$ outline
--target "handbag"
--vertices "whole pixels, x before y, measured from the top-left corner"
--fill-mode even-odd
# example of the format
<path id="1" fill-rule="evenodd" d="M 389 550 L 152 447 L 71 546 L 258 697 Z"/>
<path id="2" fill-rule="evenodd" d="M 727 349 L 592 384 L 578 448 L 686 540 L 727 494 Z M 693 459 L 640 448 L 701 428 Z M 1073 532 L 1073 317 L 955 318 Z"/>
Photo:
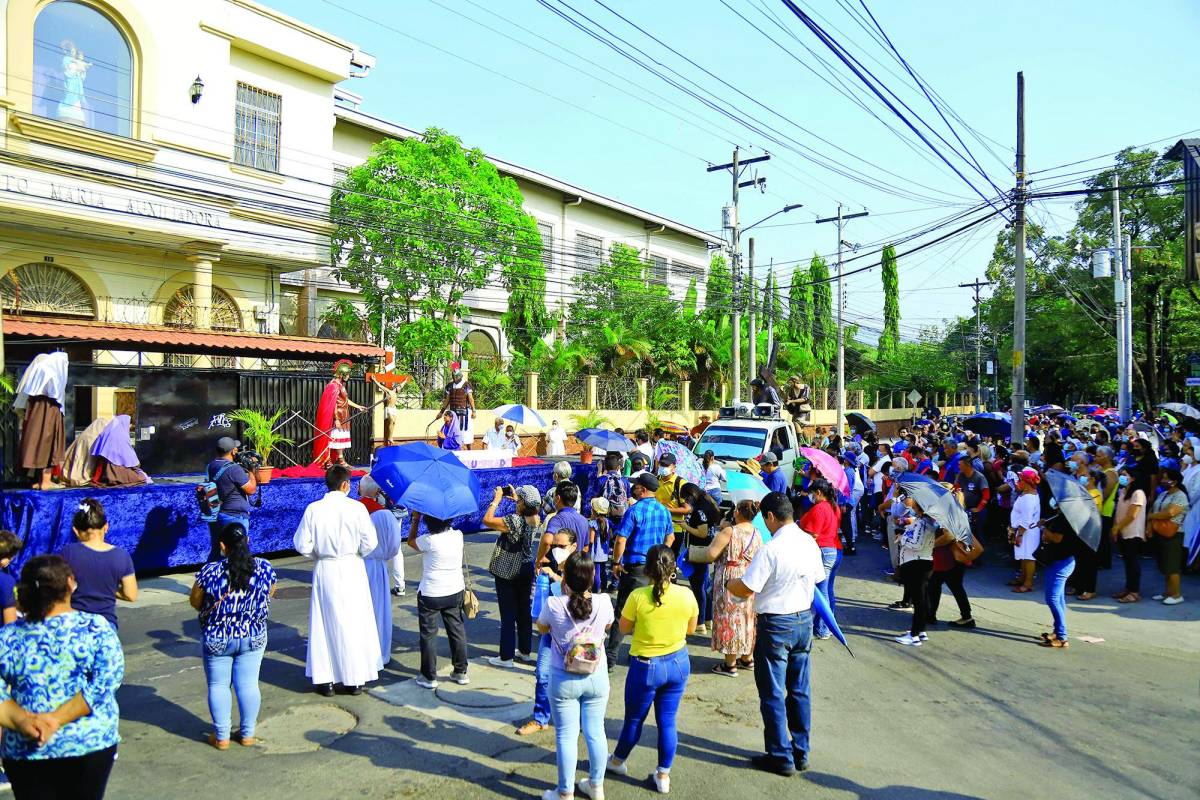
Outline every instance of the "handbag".
<path id="1" fill-rule="evenodd" d="M 968 565 L 972 563 L 982 555 L 984 551 L 984 547 L 979 537 L 972 535 L 972 542 L 969 547 L 965 546 L 961 541 L 956 541 L 952 548 L 952 553 L 956 561 L 961 564 Z"/>
<path id="2" fill-rule="evenodd" d="M 1151 520 L 1151 528 L 1154 534 L 1163 538 L 1168 539 L 1172 538 L 1179 532 L 1179 525 L 1171 518 L 1165 519 L 1157 519 Z"/>
<path id="3" fill-rule="evenodd" d="M 507 533 L 501 533 L 498 537 L 491 558 L 488 569 L 493 576 L 498 579 L 510 580 L 516 577 L 520 572 L 530 547 L 531 533 L 531 527 L 526 519 L 519 517 L 520 532 L 517 541 L 513 541 Z"/>
<path id="4" fill-rule="evenodd" d="M 469 569 L 464 565 L 463 569 L 464 581 L 465 585 L 461 607 L 465 615 L 469 619 L 474 619 L 477 615 L 480 609 L 480 604 L 478 599 L 473 590 Z"/>

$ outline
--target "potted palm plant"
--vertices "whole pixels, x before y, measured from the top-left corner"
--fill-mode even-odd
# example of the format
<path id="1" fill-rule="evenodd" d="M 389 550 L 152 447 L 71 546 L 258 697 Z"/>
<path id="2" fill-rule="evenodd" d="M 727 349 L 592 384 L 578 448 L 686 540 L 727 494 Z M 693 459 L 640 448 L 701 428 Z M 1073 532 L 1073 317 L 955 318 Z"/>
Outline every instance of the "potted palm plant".
<path id="1" fill-rule="evenodd" d="M 284 410 L 280 409 L 271 417 L 252 409 L 239 409 L 229 414 L 229 419 L 239 422 L 243 425 L 243 435 L 253 446 L 262 460 L 262 466 L 257 470 L 256 479 L 258 483 L 265 484 L 270 482 L 273 472 L 269 459 L 273 448 L 281 444 L 294 444 L 293 440 L 284 436 L 274 429 Z"/>
<path id="2" fill-rule="evenodd" d="M 571 417 L 576 426 L 576 431 L 594 428 L 599 428 L 611 424 L 611 420 L 594 410 L 590 410 L 580 414 L 575 414 Z M 590 464 L 593 460 L 592 448 L 582 443 L 583 447 L 580 453 L 580 459 L 582 464 Z"/>

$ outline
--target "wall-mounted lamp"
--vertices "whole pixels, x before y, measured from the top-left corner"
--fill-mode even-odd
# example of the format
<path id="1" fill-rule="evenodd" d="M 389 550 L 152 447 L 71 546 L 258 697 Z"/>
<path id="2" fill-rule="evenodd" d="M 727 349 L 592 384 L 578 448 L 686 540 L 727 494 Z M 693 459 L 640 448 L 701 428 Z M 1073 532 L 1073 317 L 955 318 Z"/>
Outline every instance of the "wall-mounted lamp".
<path id="1" fill-rule="evenodd" d="M 190 86 L 190 95 L 192 103 L 194 104 L 198 103 L 201 98 L 204 88 L 204 84 L 200 76 L 198 74 L 197 76 Z"/>

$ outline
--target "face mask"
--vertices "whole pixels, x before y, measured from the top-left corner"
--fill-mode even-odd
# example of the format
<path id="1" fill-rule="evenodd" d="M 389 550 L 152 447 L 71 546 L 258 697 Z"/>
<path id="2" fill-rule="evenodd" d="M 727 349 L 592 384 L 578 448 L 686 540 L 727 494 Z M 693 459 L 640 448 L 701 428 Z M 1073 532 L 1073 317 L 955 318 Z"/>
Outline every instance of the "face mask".
<path id="1" fill-rule="evenodd" d="M 561 547 L 555 547 L 550 550 L 551 557 L 555 563 L 560 564 L 565 561 L 568 556 L 567 548 Z"/>
<path id="2" fill-rule="evenodd" d="M 671 468 L 667 467 L 661 467 L 658 472 L 658 475 L 665 478 L 670 477 L 672 473 Z"/>
<path id="3" fill-rule="evenodd" d="M 1119 486 L 1123 487 L 1127 487 L 1129 483 L 1130 479 L 1128 475 L 1120 475 L 1118 478 L 1118 482 Z"/>
<path id="4" fill-rule="evenodd" d="M 1088 476 L 1084 475 L 1085 476 L 1080 476 L 1079 481 L 1081 485 L 1086 486 L 1088 485 L 1089 480 Z"/>
<path id="5" fill-rule="evenodd" d="M 1057 508 L 1058 504 L 1056 499 L 1052 497 L 1049 500 L 1049 504 L 1050 508 Z"/>
<path id="6" fill-rule="evenodd" d="M 1189 455 L 1184 455 L 1182 458 L 1182 463 L 1185 465 L 1191 465 L 1193 462 L 1193 457 Z"/>

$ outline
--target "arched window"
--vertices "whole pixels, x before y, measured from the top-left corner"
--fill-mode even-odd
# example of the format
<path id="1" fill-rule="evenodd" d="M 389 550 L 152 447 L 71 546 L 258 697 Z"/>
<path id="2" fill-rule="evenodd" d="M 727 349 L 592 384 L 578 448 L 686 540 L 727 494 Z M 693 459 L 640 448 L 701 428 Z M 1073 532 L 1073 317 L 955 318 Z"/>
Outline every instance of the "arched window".
<path id="1" fill-rule="evenodd" d="M 164 313 L 164 325 L 182 328 L 196 328 L 196 309 L 193 285 L 185 285 L 178 290 L 167 303 Z M 211 329 L 227 331 L 242 331 L 240 310 L 229 294 L 214 286 L 211 290 L 212 298 L 209 320 Z"/>
<path id="2" fill-rule="evenodd" d="M 54 0 L 37 15 L 34 26 L 34 52 L 33 111 L 37 115 L 126 137 L 131 135 L 133 80 L 133 63 L 130 45 L 116 24 L 92 5 L 74 0 Z"/>
<path id="3" fill-rule="evenodd" d="M 0 304 L 5 312 L 17 314 L 40 314 L 77 317 L 93 319 L 96 315 L 94 299 L 84 282 L 73 273 L 57 265 L 46 263 L 30 263 L 16 267 L 0 278 Z"/>

